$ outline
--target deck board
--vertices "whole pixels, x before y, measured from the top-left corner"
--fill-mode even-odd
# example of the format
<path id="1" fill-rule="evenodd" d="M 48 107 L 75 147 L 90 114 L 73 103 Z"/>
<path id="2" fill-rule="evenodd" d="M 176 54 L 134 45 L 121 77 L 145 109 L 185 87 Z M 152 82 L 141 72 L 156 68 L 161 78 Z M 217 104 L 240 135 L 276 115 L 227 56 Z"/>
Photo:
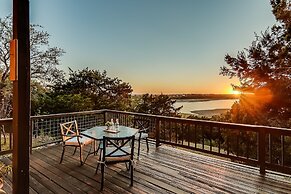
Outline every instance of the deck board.
<path id="1" fill-rule="evenodd" d="M 161 193 L 291 193 L 291 176 L 272 172 L 267 172 L 266 176 L 259 175 L 259 169 L 241 164 L 180 149 L 165 145 L 160 146 L 157 150 L 152 144 L 150 147 L 150 153 L 145 152 L 146 148 L 142 143 L 142 148 L 140 160 L 135 160 L 134 183 L 133 187 L 129 186 L 130 180 L 124 164 L 117 164 L 108 166 L 105 170 L 105 176 L 104 189 L 102 193 L 121 193 L 134 194 Z M 45 148 L 34 150 L 30 158 L 30 193 L 46 193 L 50 194 L 55 193 L 100 193 L 100 171 L 95 175 L 96 161 L 98 156 L 90 155 L 83 166 L 80 166 L 78 151 L 75 155 L 72 155 L 73 149 L 66 149 L 65 156 L 62 164 L 59 164 L 62 148 L 59 144 Z M 12 180 L 11 175 L 5 178 L 4 190 L 8 193 L 12 192 Z"/>

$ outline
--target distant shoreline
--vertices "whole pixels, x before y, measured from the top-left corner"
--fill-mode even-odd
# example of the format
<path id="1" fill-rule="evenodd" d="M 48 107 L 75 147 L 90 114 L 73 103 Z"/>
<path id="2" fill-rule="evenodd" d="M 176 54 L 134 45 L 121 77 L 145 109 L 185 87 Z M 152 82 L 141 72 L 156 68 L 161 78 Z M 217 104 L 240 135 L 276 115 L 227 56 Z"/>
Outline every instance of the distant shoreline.
<path id="1" fill-rule="evenodd" d="M 196 99 L 201 101 L 218 100 L 239 99 L 238 98 L 241 96 L 234 94 L 175 94 L 169 95 L 172 99 L 179 100 L 191 100 Z"/>
<path id="2" fill-rule="evenodd" d="M 189 116 L 206 117 L 211 118 L 212 116 L 224 114 L 231 109 L 232 105 L 237 101 L 239 100 L 239 98 L 233 99 L 226 99 L 222 98 L 218 99 L 208 98 L 200 98 L 196 99 L 177 99 L 175 105 L 177 108 L 182 106 L 182 110 L 181 108 L 180 111 L 184 116 Z"/>
<path id="3" fill-rule="evenodd" d="M 234 94 L 162 94 L 164 95 L 169 96 L 171 99 L 176 100 L 193 100 L 193 99 L 202 101 L 219 100 L 237 99 L 240 98 L 240 95 Z M 133 96 L 141 96 L 145 94 L 143 94 L 133 94 Z M 160 94 L 149 94 L 156 96 L 161 95 L 162 93 Z"/>
<path id="4" fill-rule="evenodd" d="M 229 99 L 225 99 L 221 98 L 223 99 L 173 99 L 177 101 L 175 102 L 203 102 L 208 101 L 223 100 L 231 100 Z"/>
<path id="5" fill-rule="evenodd" d="M 231 109 L 213 109 L 209 110 L 198 110 L 192 111 L 190 112 L 197 116 L 211 117 L 215 115 L 218 115 L 223 114 L 230 110 Z"/>

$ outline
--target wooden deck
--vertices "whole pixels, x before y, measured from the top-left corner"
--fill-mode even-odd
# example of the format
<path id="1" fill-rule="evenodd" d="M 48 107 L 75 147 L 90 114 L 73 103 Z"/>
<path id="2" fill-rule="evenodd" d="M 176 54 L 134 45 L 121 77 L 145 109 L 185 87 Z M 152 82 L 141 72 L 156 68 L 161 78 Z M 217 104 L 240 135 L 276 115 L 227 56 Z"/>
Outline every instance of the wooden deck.
<path id="1" fill-rule="evenodd" d="M 136 161 L 134 175 L 134 187 L 129 186 L 130 180 L 124 164 L 119 164 L 108 166 L 105 170 L 105 180 L 103 193 L 207 193 L 291 193 L 291 176 L 268 172 L 264 177 L 259 174 L 259 169 L 195 153 L 163 145 L 157 149 L 153 146 L 150 147 L 150 152 L 146 154 L 144 144 L 143 146 L 140 160 Z M 73 157 L 73 149 L 67 149 L 63 163 L 59 164 L 60 157 L 62 149 L 60 145 L 35 150 L 31 156 L 30 165 L 30 193 L 38 193 L 42 194 L 47 193 L 56 193 L 60 194 L 69 193 L 100 193 L 100 171 L 95 174 L 97 156 L 90 155 L 84 166 L 79 165 L 78 151 Z M 11 176 L 6 178 L 6 182 L 4 188 L 7 193 L 11 193 Z"/>

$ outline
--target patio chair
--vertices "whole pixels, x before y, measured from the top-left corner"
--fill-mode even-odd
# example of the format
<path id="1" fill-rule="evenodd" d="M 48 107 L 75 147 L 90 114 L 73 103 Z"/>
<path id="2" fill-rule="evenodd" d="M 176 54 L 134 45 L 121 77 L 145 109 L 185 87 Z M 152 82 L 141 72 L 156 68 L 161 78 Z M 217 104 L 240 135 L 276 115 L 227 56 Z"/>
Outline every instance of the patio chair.
<path id="1" fill-rule="evenodd" d="M 104 180 L 104 167 L 108 165 L 108 164 L 117 163 L 129 163 L 129 167 L 131 178 L 130 186 L 134 185 L 133 184 L 133 162 L 134 148 L 134 144 L 135 136 L 123 137 L 105 137 L 104 135 L 102 143 L 101 154 L 97 165 L 96 172 L 97 173 L 99 166 L 100 163 L 101 165 L 101 175 L 102 173 L 101 182 L 101 190 L 103 190 Z"/>
<path id="2" fill-rule="evenodd" d="M 83 147 L 89 144 L 92 146 L 92 142 L 94 142 L 94 140 L 90 138 L 81 135 L 80 136 L 78 127 L 77 122 L 76 120 L 72 121 L 60 124 L 62 139 L 63 149 L 61 157 L 60 163 L 62 163 L 66 146 L 76 147 L 75 148 L 73 155 L 76 153 L 77 148 L 81 149 L 80 150 L 80 161 L 81 165 L 86 161 L 83 161 L 83 156 L 82 151 L 83 153 Z M 94 151 L 95 149 L 95 144 L 94 146 Z"/>
<path id="3" fill-rule="evenodd" d="M 134 128 L 139 129 L 139 132 L 136 134 L 135 138 L 138 142 L 138 157 L 139 159 L 140 151 L 140 146 L 141 140 L 146 140 L 147 152 L 149 151 L 148 137 L 149 125 L 150 124 L 149 120 L 146 119 L 136 118 L 134 120 Z"/>

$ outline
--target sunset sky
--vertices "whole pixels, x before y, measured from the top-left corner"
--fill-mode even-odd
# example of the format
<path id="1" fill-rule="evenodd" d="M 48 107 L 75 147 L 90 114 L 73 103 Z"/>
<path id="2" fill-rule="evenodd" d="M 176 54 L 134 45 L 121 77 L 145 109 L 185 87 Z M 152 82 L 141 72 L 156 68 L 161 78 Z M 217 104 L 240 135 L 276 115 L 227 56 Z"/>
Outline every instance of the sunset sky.
<path id="1" fill-rule="evenodd" d="M 67 72 L 69 67 L 75 70 L 87 67 L 101 71 L 106 70 L 111 77 L 117 77 L 131 84 L 135 93 L 226 93 L 230 91 L 230 83 L 237 83 L 237 80 L 230 80 L 219 75 L 219 67 L 225 64 L 224 57 L 226 53 L 233 55 L 249 46 L 254 38 L 254 32 L 260 33 L 275 23 L 268 0 L 30 0 L 31 23 L 42 25 L 47 32 L 51 35 L 50 46 L 57 46 L 62 48 L 67 52 L 61 59 L 61 64 L 60 68 Z M 0 14 L 1 18 L 12 12 L 12 0 L 0 0 Z"/>

